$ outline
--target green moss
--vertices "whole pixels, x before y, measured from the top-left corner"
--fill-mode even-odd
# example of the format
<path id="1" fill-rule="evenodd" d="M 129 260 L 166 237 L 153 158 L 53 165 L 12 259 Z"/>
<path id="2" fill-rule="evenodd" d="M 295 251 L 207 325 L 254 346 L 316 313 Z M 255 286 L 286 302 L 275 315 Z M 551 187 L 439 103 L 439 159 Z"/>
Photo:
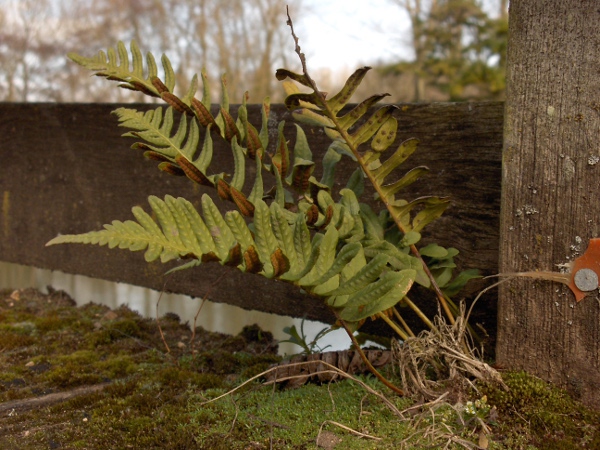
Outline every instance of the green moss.
<path id="1" fill-rule="evenodd" d="M 46 382 L 61 388 L 66 388 L 89 384 L 95 384 L 103 381 L 102 375 L 95 371 L 90 370 L 94 363 L 99 360 L 99 355 L 93 351 L 85 350 L 80 350 L 69 355 L 59 356 L 49 359 L 50 369 L 44 375 Z"/>
<path id="2" fill-rule="evenodd" d="M 35 338 L 23 332 L 18 332 L 12 331 L 6 330 L 0 330 L 0 344 L 4 351 L 9 350 L 26 347 L 36 344 Z"/>
<path id="3" fill-rule="evenodd" d="M 110 379 L 114 379 L 124 377 L 135 373 L 138 369 L 138 365 L 130 355 L 117 355 L 104 361 L 100 361 L 93 366 L 102 373 L 102 375 Z"/>
<path id="4" fill-rule="evenodd" d="M 536 377 L 521 371 L 503 373 L 503 378 L 510 390 L 506 391 L 488 386 L 484 388 L 490 404 L 496 406 L 505 422 L 510 424 L 511 428 L 520 428 L 523 432 L 531 437 L 530 441 L 540 449 L 546 449 L 595 448 L 588 446 L 590 442 L 600 441 L 600 413 L 587 409 L 579 402 L 572 399 L 566 391 L 557 388 Z"/>
<path id="5" fill-rule="evenodd" d="M 191 419 L 200 431 L 200 448 L 205 449 L 221 448 L 242 449 L 250 442 L 262 442 L 266 446 L 256 448 L 269 448 L 269 438 L 277 443 L 276 448 L 284 449 L 299 448 L 315 448 L 315 441 L 321 427 L 337 435 L 341 441 L 336 448 L 353 449 L 381 448 L 385 449 L 398 448 L 402 439 L 406 436 L 407 424 L 392 413 L 380 400 L 367 394 L 363 388 L 348 380 L 327 386 L 307 385 L 298 389 L 282 391 L 275 390 L 271 387 L 255 387 L 251 390 L 208 404 L 203 404 L 206 397 L 210 398 L 222 394 L 221 390 L 209 391 L 190 400 L 190 405 L 193 409 Z M 380 441 L 370 441 L 356 437 L 331 423 L 337 422 L 366 434 L 381 437 Z M 393 399 L 400 408 L 408 406 L 412 401 L 397 397 Z M 370 380 L 378 389 L 384 388 L 377 382 Z"/>
<path id="6" fill-rule="evenodd" d="M 221 394 L 280 359 L 274 352 L 276 345 L 270 334 L 254 326 L 233 337 L 198 329 L 194 346 L 177 346 L 184 336 L 190 336 L 190 330 L 172 316 L 162 318 L 160 323 L 170 350 L 166 351 L 155 321 L 142 318 L 123 307 L 106 317 L 107 307 L 92 304 L 77 308 L 59 304 L 38 293 L 27 301 L 15 302 L 12 309 L 0 310 L 9 321 L 0 324 L 0 337 L 9 335 L 12 348 L 0 352 L 0 401 L 22 399 L 108 382 L 104 388 L 50 406 L 3 417 L 0 429 L 0 448 L 25 450 L 43 448 L 142 448 L 269 449 L 315 449 L 315 439 L 321 428 L 342 440 L 335 449 L 397 449 L 408 435 L 414 435 L 404 448 L 424 447 L 423 428 L 445 418 L 452 433 L 477 443 L 477 435 L 469 431 L 472 427 L 458 424 L 456 415 L 450 407 L 440 407 L 430 420 L 399 420 L 381 402 L 355 383 L 345 382 L 322 386 L 308 385 L 290 392 L 252 382 L 232 395 L 210 404 L 201 404 L 207 399 Z M 514 388 L 508 396 L 489 388 L 489 403 L 501 409 L 494 428 L 498 437 L 491 436 L 489 450 L 600 448 L 597 416 L 573 407 L 569 398 L 551 391 L 536 378 L 506 374 L 507 383 Z M 372 377 L 362 377 L 363 382 L 386 394 L 401 410 L 412 403 L 408 400 L 393 396 Z M 379 442 L 362 439 L 334 425 L 330 421 L 382 438 Z M 443 446 L 446 441 L 426 441 L 432 448 Z"/>
<path id="7" fill-rule="evenodd" d="M 136 321 L 132 319 L 121 319 L 102 323 L 101 328 L 86 335 L 85 340 L 88 345 L 88 348 L 96 348 L 97 346 L 108 345 L 119 340 L 129 338 L 137 338 L 141 337 L 140 332 L 140 327 Z"/>

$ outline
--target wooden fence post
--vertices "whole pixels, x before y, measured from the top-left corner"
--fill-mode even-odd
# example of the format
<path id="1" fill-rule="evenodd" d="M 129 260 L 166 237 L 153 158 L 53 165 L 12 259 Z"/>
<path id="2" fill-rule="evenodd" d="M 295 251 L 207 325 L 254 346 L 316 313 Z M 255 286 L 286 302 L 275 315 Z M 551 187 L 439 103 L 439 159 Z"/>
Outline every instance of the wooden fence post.
<path id="1" fill-rule="evenodd" d="M 569 262 L 585 251 L 590 238 L 600 237 L 600 32 L 600 3 L 594 0 L 511 0 L 509 16 L 508 86 L 505 111 L 500 249 L 500 271 L 505 272 L 540 270 L 558 271 L 557 264 Z M 570 291 L 557 283 L 520 279 L 502 285 L 499 296 L 497 362 L 506 368 L 523 369 L 566 388 L 592 406 L 600 407 L 600 303 L 597 290 L 578 303 Z"/>

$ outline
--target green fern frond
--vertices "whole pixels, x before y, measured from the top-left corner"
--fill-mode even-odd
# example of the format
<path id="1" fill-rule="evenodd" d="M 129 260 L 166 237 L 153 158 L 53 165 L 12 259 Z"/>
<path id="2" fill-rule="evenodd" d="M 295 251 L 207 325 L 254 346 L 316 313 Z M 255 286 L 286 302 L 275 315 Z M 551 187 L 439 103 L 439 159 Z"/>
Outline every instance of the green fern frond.
<path id="1" fill-rule="evenodd" d="M 356 322 L 368 318 L 395 306 L 400 300 L 406 296 L 414 281 L 416 274 L 414 270 L 408 269 L 397 272 L 387 272 L 380 277 L 378 281 L 372 283 L 350 296 L 342 311 L 340 313 L 340 317 L 345 320 L 351 322 Z"/>
<path id="2" fill-rule="evenodd" d="M 110 249 L 116 247 L 133 251 L 146 250 L 145 255 L 146 261 L 150 262 L 159 258 L 163 263 L 192 253 L 194 257 L 200 259 L 202 254 L 194 253 L 198 246 L 185 246 L 179 235 L 180 231 L 172 210 L 161 200 L 155 197 L 150 197 L 149 200 L 158 219 L 160 227 L 139 207 L 135 207 L 131 210 L 139 223 L 130 220 L 123 222 L 116 220 L 109 224 L 104 226 L 104 230 L 75 235 L 61 235 L 48 242 L 46 246 L 64 243 L 77 243 L 103 245 L 108 245 Z M 186 201 L 182 199 L 177 199 L 180 203 Z M 175 211 L 178 215 L 182 211 Z"/>
<path id="3" fill-rule="evenodd" d="M 167 196 L 163 199 L 151 195 L 148 200 L 155 219 L 138 206 L 132 209 L 136 221 L 114 221 L 102 230 L 76 235 L 65 235 L 54 238 L 47 245 L 74 243 L 105 245 L 136 251 L 145 250 L 145 260 L 150 262 L 160 258 L 162 263 L 177 259 L 192 259 L 186 263 L 172 270 L 194 267 L 206 262 L 214 261 L 235 266 L 244 271 L 257 272 L 268 278 L 276 278 L 296 284 L 311 294 L 322 297 L 335 306 L 352 301 L 351 305 L 357 304 L 356 293 L 382 292 L 382 280 L 388 280 L 389 262 L 395 259 L 382 252 L 368 261 L 365 257 L 367 253 L 360 242 L 346 243 L 339 248 L 340 234 L 332 222 L 323 234 L 317 233 L 311 238 L 303 213 L 297 214 L 292 222 L 288 220 L 284 209 L 274 202 L 269 208 L 263 200 L 257 200 L 254 220 L 249 227 L 239 212 L 230 210 L 223 217 L 211 198 L 205 194 L 202 198 L 202 216 L 186 199 Z M 368 311 L 379 311 L 390 303 L 389 294 L 382 303 L 370 294 L 363 305 L 369 304 Z M 395 284 L 394 294 L 400 292 Z"/>
<path id="4" fill-rule="evenodd" d="M 173 92 L 175 85 L 175 75 L 170 61 L 164 54 L 161 59 L 164 72 L 164 83 L 158 77 L 157 67 L 154 56 L 149 51 L 146 55 L 146 73 L 144 73 L 144 61 L 140 50 L 136 42 L 132 40 L 130 44 L 131 59 L 124 43 L 119 41 L 116 48 L 109 48 L 107 52 L 101 51 L 91 58 L 85 57 L 72 52 L 67 55 L 71 60 L 102 77 L 112 80 L 121 82 L 120 87 L 132 90 L 140 91 L 148 95 L 160 98 L 163 92 Z"/>
<path id="5" fill-rule="evenodd" d="M 420 231 L 429 223 L 441 215 L 450 202 L 446 199 L 435 197 L 409 202 L 396 199 L 395 194 L 427 173 L 427 168 L 421 167 L 413 169 L 396 181 L 386 184 L 387 177 L 397 169 L 416 149 L 418 141 L 413 139 L 405 142 L 386 160 L 381 160 L 384 153 L 392 144 L 396 138 L 397 122 L 393 115 L 397 108 L 393 105 L 384 105 L 367 116 L 368 111 L 388 94 L 373 95 L 343 115 L 339 115 L 370 68 L 363 67 L 350 76 L 341 90 L 329 100 L 323 98 L 306 76 L 281 69 L 277 71 L 276 77 L 281 80 L 288 78 L 309 86 L 316 91 L 311 94 L 302 93 L 287 82 L 286 90 L 289 94 L 285 102 L 286 106 L 294 112 L 294 117 L 300 121 L 323 126 L 326 133 L 333 141 L 324 158 L 324 171 L 321 184 L 331 187 L 333 183 L 335 167 L 343 155 L 350 156 L 359 163 L 364 174 L 370 179 L 379 197 L 384 203 L 402 232 Z M 411 220 L 410 215 L 416 207 L 421 208 Z M 369 142 L 369 148 L 363 151 L 360 147 Z"/>
<path id="6" fill-rule="evenodd" d="M 161 161 L 159 168 L 171 173 L 168 169 L 177 168 L 195 182 L 199 184 L 214 186 L 217 175 L 207 176 L 206 171 L 211 162 L 213 151 L 210 133 L 210 127 L 205 134 L 203 147 L 196 158 L 200 136 L 200 131 L 196 121 L 187 119 L 185 115 L 181 115 L 177 129 L 174 133 L 175 122 L 173 108 L 169 106 L 165 111 L 161 106 L 155 109 L 143 112 L 127 108 L 119 108 L 112 112 L 118 116 L 119 126 L 134 130 L 123 134 L 124 137 L 132 137 L 145 140 L 145 142 L 136 142 L 131 148 L 145 150 L 148 158 Z M 164 165 L 166 161 L 168 165 Z"/>

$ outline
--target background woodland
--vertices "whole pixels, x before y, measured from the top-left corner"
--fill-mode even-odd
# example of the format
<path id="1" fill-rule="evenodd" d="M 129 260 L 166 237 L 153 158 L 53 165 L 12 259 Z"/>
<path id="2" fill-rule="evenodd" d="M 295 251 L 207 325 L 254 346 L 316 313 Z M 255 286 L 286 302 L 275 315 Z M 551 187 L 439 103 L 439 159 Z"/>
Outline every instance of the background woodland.
<path id="1" fill-rule="evenodd" d="M 44 0 L 0 0 L 0 101 L 19 102 L 112 102 L 141 101 L 141 97 L 99 82 L 81 83 L 81 69 L 67 61 L 66 54 L 71 51 L 82 54 L 92 49 L 109 47 L 119 40 L 127 42 L 133 39 L 155 54 L 167 53 L 174 64 L 179 84 L 205 67 L 217 92 L 221 73 L 227 73 L 229 90 L 233 103 L 239 102 L 247 89 L 251 94 L 250 103 L 259 103 L 269 94 L 273 103 L 282 102 L 283 93 L 273 75 L 278 67 L 292 67 L 296 62 L 290 48 L 290 39 L 284 22 L 285 0 L 100 0 L 96 1 Z M 412 53 L 412 58 L 364 61 L 377 68 L 356 94 L 358 98 L 374 91 L 391 92 L 390 102 L 417 102 L 503 99 L 506 45 L 508 25 L 507 0 L 389 0 L 389 9 L 404 10 L 411 32 L 402 36 L 395 30 L 379 29 L 376 23 L 372 27 L 384 35 L 397 35 L 398 51 L 390 54 Z M 294 0 L 290 5 L 302 34 L 310 33 L 311 26 L 318 26 L 318 8 L 308 0 Z M 338 89 L 349 74 L 336 74 L 324 67 L 314 73 L 330 91 Z"/>

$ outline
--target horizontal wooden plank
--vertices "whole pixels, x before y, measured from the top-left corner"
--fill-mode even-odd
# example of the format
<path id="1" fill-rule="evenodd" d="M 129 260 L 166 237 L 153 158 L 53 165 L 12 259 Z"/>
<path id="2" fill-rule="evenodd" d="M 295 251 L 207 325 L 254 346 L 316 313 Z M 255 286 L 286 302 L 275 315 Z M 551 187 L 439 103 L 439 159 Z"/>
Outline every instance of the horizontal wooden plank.
<path id="1" fill-rule="evenodd" d="M 168 176 L 157 170 L 154 163 L 142 159 L 140 152 L 128 149 L 133 141 L 119 137 L 125 131 L 117 126 L 117 119 L 109 113 L 122 105 L 146 110 L 150 105 L 80 104 L 0 104 L 0 133 L 2 137 L 0 175 L 0 260 L 116 281 L 200 297 L 210 292 L 210 300 L 273 313 L 326 321 L 332 321 L 331 313 L 319 302 L 306 298 L 292 286 L 231 270 L 215 285 L 225 269 L 215 264 L 163 277 L 166 267 L 158 263 L 146 265 L 141 254 L 92 246 L 64 245 L 46 248 L 44 243 L 59 234 L 78 233 L 97 229 L 115 219 L 131 219 L 131 206 L 146 206 L 146 196 L 168 194 L 184 197 L 197 204 L 203 191 L 182 178 Z M 503 107 L 501 103 L 457 103 L 453 104 L 399 104 L 399 140 L 416 136 L 421 142 L 420 151 L 411 157 L 409 167 L 428 165 L 432 175 L 414 185 L 406 194 L 406 198 L 430 194 L 449 196 L 454 201 L 446 216 L 428 227 L 426 239 L 460 249 L 460 268 L 478 268 L 489 274 L 497 272 Z M 317 161 L 329 143 L 321 130 L 311 129 L 307 134 Z M 219 166 L 225 168 L 231 161 L 229 148 L 217 146 L 215 153 Z M 274 123 L 283 120 L 292 121 L 282 105 L 274 105 L 272 112 Z M 493 327 L 495 308 L 484 308 L 481 318 Z M 250 106 L 250 120 L 260 124 L 260 111 L 258 107 Z M 350 164 L 343 164 L 341 171 L 347 174 L 354 170 Z"/>

